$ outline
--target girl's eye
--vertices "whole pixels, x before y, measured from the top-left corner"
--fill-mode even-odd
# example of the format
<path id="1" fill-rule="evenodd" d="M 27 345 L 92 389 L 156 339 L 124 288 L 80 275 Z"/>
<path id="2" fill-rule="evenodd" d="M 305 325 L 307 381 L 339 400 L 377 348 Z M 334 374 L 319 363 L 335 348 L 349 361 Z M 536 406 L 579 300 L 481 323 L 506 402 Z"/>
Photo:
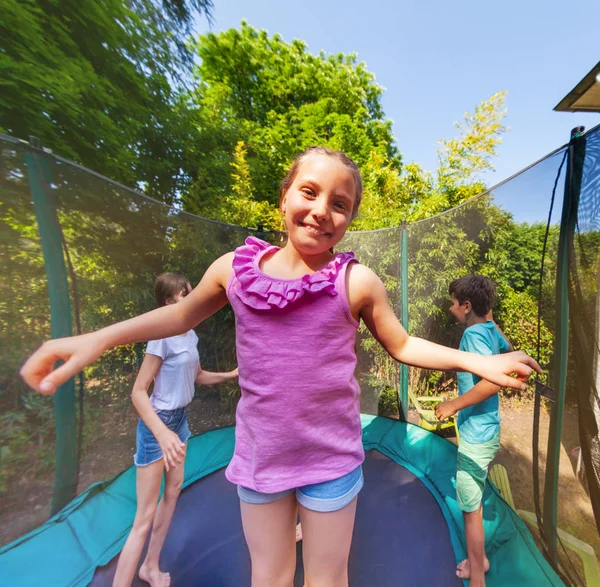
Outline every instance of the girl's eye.
<path id="1" fill-rule="evenodd" d="M 309 197 L 313 197 L 315 196 L 314 191 L 308 188 L 304 188 L 301 190 L 303 194 Z"/>
<path id="2" fill-rule="evenodd" d="M 338 202 L 334 205 L 339 208 L 345 211 L 349 210 L 348 209 L 348 207 L 346 203 L 344 202 Z"/>

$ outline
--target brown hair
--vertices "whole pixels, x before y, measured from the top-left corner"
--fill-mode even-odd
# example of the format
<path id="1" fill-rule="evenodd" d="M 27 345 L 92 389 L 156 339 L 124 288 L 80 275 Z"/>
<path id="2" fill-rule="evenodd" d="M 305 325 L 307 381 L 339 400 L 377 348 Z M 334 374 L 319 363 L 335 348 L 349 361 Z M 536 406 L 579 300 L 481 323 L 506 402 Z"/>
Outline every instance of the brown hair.
<path id="1" fill-rule="evenodd" d="M 450 283 L 449 290 L 449 295 L 455 297 L 461 305 L 468 301 L 470 302 L 474 313 L 479 317 L 485 317 L 493 307 L 496 295 L 496 287 L 493 281 L 484 276 L 476 274 L 471 274 L 454 280 Z"/>
<path id="2" fill-rule="evenodd" d="M 281 208 L 282 201 L 285 194 L 295 179 L 301 164 L 310 156 L 314 154 L 331 156 L 352 172 L 354 178 L 356 189 L 356 197 L 353 208 L 351 218 L 355 219 L 362 199 L 363 187 L 361 174 L 356 163 L 349 157 L 341 151 L 336 151 L 324 146 L 311 146 L 306 149 L 296 157 L 288 172 L 282 180 L 280 184 L 280 192 L 279 207 Z"/>
<path id="3" fill-rule="evenodd" d="M 165 272 L 157 277 L 154 284 L 154 290 L 156 302 L 158 307 L 165 306 L 167 302 L 180 292 L 185 291 L 185 295 L 187 295 L 188 288 L 191 288 L 191 284 L 187 278 L 181 274 Z"/>

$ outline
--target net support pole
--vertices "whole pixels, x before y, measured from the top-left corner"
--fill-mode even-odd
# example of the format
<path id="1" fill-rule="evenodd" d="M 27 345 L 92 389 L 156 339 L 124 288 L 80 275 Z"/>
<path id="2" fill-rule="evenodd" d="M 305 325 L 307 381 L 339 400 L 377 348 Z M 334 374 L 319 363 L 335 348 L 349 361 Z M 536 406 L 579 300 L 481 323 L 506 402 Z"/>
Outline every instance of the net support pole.
<path id="1" fill-rule="evenodd" d="M 51 187 L 50 171 L 42 151 L 32 142 L 32 148 L 25 157 L 28 181 L 38 228 L 44 260 L 50 309 L 51 337 L 58 338 L 72 335 L 72 319 L 69 287 L 60 228 Z M 77 479 L 77 435 L 75 389 L 75 380 L 71 379 L 58 388 L 54 398 L 56 462 L 54 491 L 52 505 L 52 515 L 63 508 L 76 495 Z"/>
<path id="2" fill-rule="evenodd" d="M 408 237 L 407 222 L 403 221 L 401 227 L 400 247 L 401 257 L 401 297 L 400 301 L 401 307 L 401 323 L 408 333 Z M 400 372 L 400 377 L 398 398 L 399 406 L 399 416 L 401 420 L 407 421 L 408 409 L 409 366 L 401 363 Z"/>
<path id="3" fill-rule="evenodd" d="M 556 312 L 553 383 L 556 393 L 556 400 L 552 405 L 550 418 L 544 496 L 543 521 L 544 532 L 548 540 L 549 555 L 553 561 L 557 562 L 557 522 L 558 484 L 562 433 L 567 377 L 569 346 L 569 242 L 572 237 L 576 221 L 585 154 L 585 146 L 584 127 L 577 127 L 571 131 L 571 140 L 569 145 L 563 205 L 561 216 L 558 250 L 555 307 Z"/>

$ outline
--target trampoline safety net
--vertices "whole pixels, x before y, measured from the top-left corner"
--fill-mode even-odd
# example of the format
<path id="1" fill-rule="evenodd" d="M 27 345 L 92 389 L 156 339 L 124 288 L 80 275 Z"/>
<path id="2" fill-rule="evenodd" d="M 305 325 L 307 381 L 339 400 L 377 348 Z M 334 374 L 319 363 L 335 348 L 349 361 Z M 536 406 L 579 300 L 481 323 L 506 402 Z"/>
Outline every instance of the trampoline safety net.
<path id="1" fill-rule="evenodd" d="M 522 394 L 501 390 L 501 449 L 495 462 L 505 468 L 508 481 L 501 494 L 527 526 L 537 545 L 564 582 L 573 585 L 600 585 L 600 404 L 598 395 L 600 344 L 600 131 L 596 129 L 580 136 L 506 182 L 440 215 L 396 228 L 348 233 L 337 249 L 353 251 L 360 262 L 373 269 L 385 283 L 392 306 L 411 334 L 457 348 L 462 333 L 449 314 L 448 284 L 456 277 L 477 272 L 494 279 L 499 290 L 493 316 L 515 347 L 539 359 L 546 375 Z M 164 271 L 181 272 L 195 285 L 213 260 L 241 245 L 250 234 L 281 246 L 286 235 L 238 227 L 207 220 L 151 199 L 59 157 L 8 137 L 0 138 L 0 342 L 0 547 L 6 548 L 62 510 L 74 498 L 100 482 L 107 481 L 132 465 L 137 417 L 129 396 L 144 353 L 143 343 L 112 350 L 59 390 L 55 399 L 29 391 L 18 375 L 18 368 L 37 346 L 50 337 L 90 331 L 153 309 L 153 280 Z M 357 378 L 361 387 L 361 413 L 408 421 L 456 443 L 454 426 L 440 427 L 431 413 L 436 402 L 457 394 L 455 373 L 433 372 L 398 366 L 361 324 L 357 340 Z M 233 425 L 239 390 L 236 383 L 198 388 L 188 413 L 192 435 Z M 202 368 L 214 371 L 230 370 L 236 366 L 234 316 L 228 306 L 197 327 Z"/>

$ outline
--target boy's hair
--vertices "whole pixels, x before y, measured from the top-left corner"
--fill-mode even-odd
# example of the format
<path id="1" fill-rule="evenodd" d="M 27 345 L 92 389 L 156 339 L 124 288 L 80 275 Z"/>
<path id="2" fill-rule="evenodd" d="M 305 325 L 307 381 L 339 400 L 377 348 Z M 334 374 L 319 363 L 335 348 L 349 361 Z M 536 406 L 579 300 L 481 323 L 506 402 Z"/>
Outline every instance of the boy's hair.
<path id="1" fill-rule="evenodd" d="M 449 290 L 449 294 L 457 299 L 461 305 L 468 301 L 470 302 L 475 314 L 480 317 L 485 317 L 493 307 L 496 295 L 496 286 L 490 279 L 484 276 L 476 274 L 472 274 L 454 280 L 450 283 Z"/>
<path id="2" fill-rule="evenodd" d="M 363 188 L 362 177 L 359 169 L 356 163 L 349 157 L 341 151 L 336 151 L 324 146 L 311 146 L 306 149 L 296 157 L 288 172 L 282 180 L 280 184 L 280 194 L 279 205 L 281 208 L 281 203 L 286 192 L 293 182 L 298 172 L 300 165 L 310 156 L 315 154 L 320 155 L 326 155 L 335 159 L 352 172 L 356 188 L 356 196 L 352 212 L 352 220 L 356 217 L 362 198 Z"/>
<path id="3" fill-rule="evenodd" d="M 183 291 L 187 291 L 191 285 L 188 279 L 184 276 L 180 274 L 165 272 L 156 278 L 154 286 L 155 299 L 158 307 L 162 307 L 177 294 Z"/>

